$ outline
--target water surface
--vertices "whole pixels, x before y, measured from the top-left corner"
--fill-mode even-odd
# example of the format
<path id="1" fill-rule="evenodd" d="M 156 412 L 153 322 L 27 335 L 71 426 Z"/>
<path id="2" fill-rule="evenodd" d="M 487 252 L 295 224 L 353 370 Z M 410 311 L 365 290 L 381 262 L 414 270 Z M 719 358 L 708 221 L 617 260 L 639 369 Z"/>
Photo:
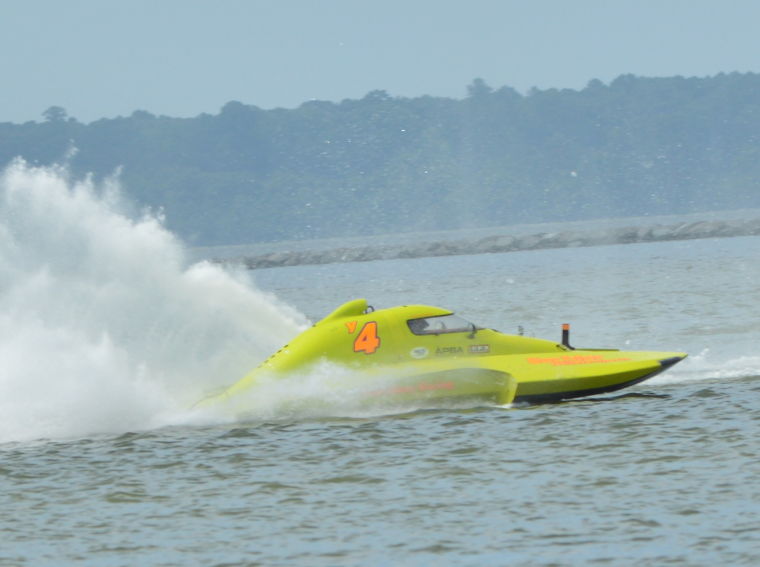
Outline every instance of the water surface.
<path id="1" fill-rule="evenodd" d="M 375 565 L 756 565 L 760 559 L 759 376 L 760 238 L 754 237 L 271 269 L 231 276 L 212 266 L 186 266 L 179 244 L 152 221 L 129 222 L 87 186 L 73 189 L 58 172 L 18 167 L 2 179 L 0 265 L 0 566 Z M 317 397 L 328 372 L 263 395 L 245 423 L 201 416 L 187 408 L 207 390 L 232 382 L 313 319 L 358 296 L 378 307 L 412 303 L 441 304 L 484 326 L 559 340 L 561 323 L 572 323 L 572 342 L 578 346 L 687 351 L 690 357 L 664 374 L 618 394 L 556 404 L 514 407 L 445 407 L 360 413 L 333 397 L 319 412 L 279 411 L 307 385 Z"/>

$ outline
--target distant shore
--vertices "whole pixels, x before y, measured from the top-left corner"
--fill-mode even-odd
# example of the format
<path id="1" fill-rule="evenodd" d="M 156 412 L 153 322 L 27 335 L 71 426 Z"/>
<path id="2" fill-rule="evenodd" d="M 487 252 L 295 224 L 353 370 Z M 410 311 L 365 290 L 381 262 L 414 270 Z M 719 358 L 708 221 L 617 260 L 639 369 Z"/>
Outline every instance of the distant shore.
<path id="1" fill-rule="evenodd" d="M 485 237 L 447 241 L 424 241 L 413 243 L 373 246 L 342 247 L 326 250 L 280 251 L 230 258 L 212 260 L 224 264 L 241 264 L 250 270 L 278 267 L 427 257 L 497 253 L 563 248 L 714 238 L 760 235 L 760 219 L 701 221 L 646 226 L 548 232 L 516 236 L 507 233 Z"/>

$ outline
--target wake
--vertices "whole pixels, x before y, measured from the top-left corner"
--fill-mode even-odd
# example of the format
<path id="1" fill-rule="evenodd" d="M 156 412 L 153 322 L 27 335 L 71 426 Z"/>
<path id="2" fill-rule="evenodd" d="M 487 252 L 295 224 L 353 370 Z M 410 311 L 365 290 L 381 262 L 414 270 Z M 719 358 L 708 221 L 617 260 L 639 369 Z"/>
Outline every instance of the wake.
<path id="1" fill-rule="evenodd" d="M 747 355 L 720 357 L 713 353 L 711 349 L 707 348 L 700 352 L 689 356 L 674 369 L 671 369 L 644 384 L 672 384 L 713 380 L 740 380 L 752 378 L 759 376 L 760 362 L 760 356 Z"/>
<path id="2" fill-rule="evenodd" d="M 230 273 L 208 263 L 187 264 L 182 243 L 163 227 L 160 216 L 148 213 L 131 219 L 114 178 L 97 185 L 89 178 L 73 181 L 64 167 L 34 167 L 19 159 L 11 163 L 0 175 L 0 441 L 70 437 L 99 433 L 147 429 L 187 419 L 186 409 L 206 391 L 229 384 L 301 330 L 306 321 L 300 313 L 255 288 L 244 273 Z"/>

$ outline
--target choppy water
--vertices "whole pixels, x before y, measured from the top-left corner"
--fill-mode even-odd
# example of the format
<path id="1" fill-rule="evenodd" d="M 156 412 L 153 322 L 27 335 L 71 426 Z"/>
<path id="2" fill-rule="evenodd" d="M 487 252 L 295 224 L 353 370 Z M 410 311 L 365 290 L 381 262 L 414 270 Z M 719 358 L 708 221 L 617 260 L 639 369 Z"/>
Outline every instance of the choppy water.
<path id="1" fill-rule="evenodd" d="M 760 330 L 757 325 L 760 237 L 275 269 L 255 272 L 255 284 L 208 266 L 187 267 L 180 246 L 152 220 L 130 221 L 94 187 L 74 189 L 63 173 L 17 167 L 3 178 L 0 248 L 0 566 L 77 565 L 552 565 L 755 564 L 760 560 L 759 469 Z M 414 302 L 444 305 L 479 323 L 513 333 L 520 324 L 528 334 L 558 339 L 562 322 L 572 322 L 575 345 L 688 351 L 691 357 L 662 376 L 614 396 L 565 403 L 516 408 L 443 408 L 386 415 L 353 415 L 334 400 L 329 412 L 301 416 L 263 410 L 244 424 L 189 413 L 187 401 L 238 376 L 303 325 L 306 317 L 316 319 L 347 299 L 361 296 L 379 307 Z M 274 407 L 290 394 L 285 388 L 261 403 Z M 39 228 L 53 226 L 55 235 L 42 239 Z"/>

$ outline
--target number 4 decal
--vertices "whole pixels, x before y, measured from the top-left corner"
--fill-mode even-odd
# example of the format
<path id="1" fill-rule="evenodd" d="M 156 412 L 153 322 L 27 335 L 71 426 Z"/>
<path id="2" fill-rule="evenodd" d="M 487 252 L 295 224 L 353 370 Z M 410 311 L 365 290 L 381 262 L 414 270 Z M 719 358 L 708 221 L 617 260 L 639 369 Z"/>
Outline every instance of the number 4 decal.
<path id="1" fill-rule="evenodd" d="M 356 338 L 353 345 L 354 352 L 363 352 L 366 354 L 372 354 L 379 348 L 381 341 L 377 333 L 377 323 L 373 321 L 364 324 Z"/>

